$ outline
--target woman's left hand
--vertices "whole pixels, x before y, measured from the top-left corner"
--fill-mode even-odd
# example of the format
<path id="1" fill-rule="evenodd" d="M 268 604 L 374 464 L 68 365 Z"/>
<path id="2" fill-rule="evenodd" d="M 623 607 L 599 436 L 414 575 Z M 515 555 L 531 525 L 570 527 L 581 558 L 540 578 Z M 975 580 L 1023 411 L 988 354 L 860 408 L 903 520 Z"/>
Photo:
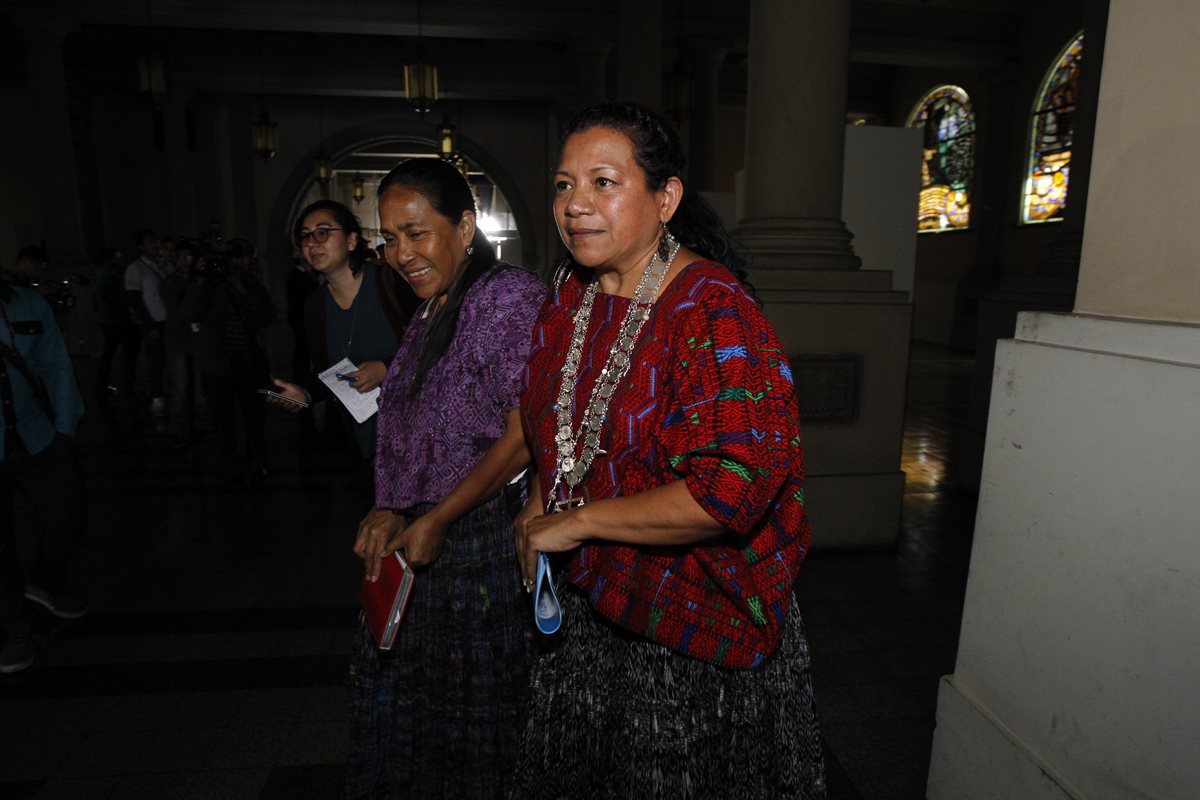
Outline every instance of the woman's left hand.
<path id="1" fill-rule="evenodd" d="M 430 513 L 415 519 L 400 532 L 387 542 L 381 555 L 386 557 L 396 550 L 403 549 L 406 561 L 413 567 L 421 567 L 430 564 L 438 558 L 448 527 L 437 519 L 434 514 Z"/>
<path id="2" fill-rule="evenodd" d="M 344 374 L 356 391 L 363 393 L 370 391 L 381 385 L 386 376 L 388 367 L 383 361 L 366 361 L 358 369 Z"/>

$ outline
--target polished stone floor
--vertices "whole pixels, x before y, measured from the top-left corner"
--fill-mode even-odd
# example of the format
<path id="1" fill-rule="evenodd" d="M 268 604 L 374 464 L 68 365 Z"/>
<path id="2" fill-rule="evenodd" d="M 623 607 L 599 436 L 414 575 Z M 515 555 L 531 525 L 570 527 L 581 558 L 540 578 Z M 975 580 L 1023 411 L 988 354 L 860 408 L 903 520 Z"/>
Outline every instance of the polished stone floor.
<path id="1" fill-rule="evenodd" d="M 39 621 L 39 660 L 31 670 L 0 680 L 0 798 L 24 798 L 219 798 L 336 798 L 348 741 L 344 683 L 360 565 L 350 551 L 356 504 L 345 465 L 332 456 L 298 449 L 296 420 L 280 412 L 269 414 L 270 475 L 262 486 L 233 486 L 222 480 L 212 442 L 175 452 L 147 418 L 90 413 L 79 436 L 90 489 L 90 534 L 77 562 L 77 583 L 93 612 L 71 623 Z M 798 592 L 810 635 L 833 800 L 915 800 L 924 796 L 938 678 L 953 668 L 974 514 L 974 498 L 953 492 L 944 479 L 955 430 L 962 420 L 973 361 L 932 347 L 916 347 L 913 354 L 903 466 L 908 476 L 899 546 L 889 551 L 813 554 L 801 574 Z M 91 362 L 81 361 L 81 384 L 87 384 Z"/>

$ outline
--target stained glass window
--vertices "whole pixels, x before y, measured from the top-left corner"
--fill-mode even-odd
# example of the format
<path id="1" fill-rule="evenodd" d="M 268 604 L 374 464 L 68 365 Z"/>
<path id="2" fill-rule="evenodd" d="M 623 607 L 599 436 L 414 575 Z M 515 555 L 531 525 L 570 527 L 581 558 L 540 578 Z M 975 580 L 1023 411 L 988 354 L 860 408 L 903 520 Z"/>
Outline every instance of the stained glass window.
<path id="1" fill-rule="evenodd" d="M 1030 138 L 1030 153 L 1022 201 L 1022 223 L 1036 223 L 1061 220 L 1066 208 L 1072 147 L 1074 114 L 1078 87 L 1078 76 L 1082 57 L 1083 37 L 1081 32 L 1062 51 L 1044 78 L 1033 110 Z"/>
<path id="2" fill-rule="evenodd" d="M 917 104 L 909 116 L 907 126 L 921 128 L 924 133 L 923 157 L 918 215 L 918 232 L 936 232 L 968 228 L 970 219 L 970 190 L 974 165 L 975 119 L 968 94 L 959 86 L 941 85 L 928 92 Z"/>

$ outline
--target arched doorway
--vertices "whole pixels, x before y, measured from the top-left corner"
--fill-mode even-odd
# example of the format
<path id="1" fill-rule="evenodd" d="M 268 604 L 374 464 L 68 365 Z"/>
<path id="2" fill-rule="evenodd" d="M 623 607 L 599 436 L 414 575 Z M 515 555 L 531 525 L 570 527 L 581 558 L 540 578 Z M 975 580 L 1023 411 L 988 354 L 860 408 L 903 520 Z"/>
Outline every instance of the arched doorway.
<path id="1" fill-rule="evenodd" d="M 299 161 L 283 184 L 272 210 L 269 231 L 269 250 L 275 254 L 274 263 L 287 263 L 294 251 L 291 240 L 291 227 L 296 215 L 310 202 L 324 196 L 337 200 L 355 211 L 373 245 L 379 241 L 377 231 L 378 220 L 375 191 L 381 179 L 399 161 L 411 157 L 439 157 L 439 144 L 434 127 L 405 120 L 381 120 L 334 134 L 324 143 L 331 167 L 329 182 L 323 187 L 317 179 L 314 166 L 318 151 L 314 149 Z M 502 258 L 520 264 L 536 264 L 538 256 L 530 211 L 507 172 L 482 149 L 468 139 L 460 138 L 457 144 L 458 163 L 472 185 L 480 213 L 479 224 L 496 246 Z M 361 179 L 361 199 L 355 200 L 355 187 Z"/>
<path id="2" fill-rule="evenodd" d="M 362 223 L 369 244 L 375 246 L 382 241 L 377 230 L 378 214 L 376 194 L 380 181 L 397 162 L 416 157 L 441 157 L 430 151 L 429 143 L 396 139 L 366 144 L 341 157 L 333 166 L 326 187 L 314 179 L 295 203 L 296 213 L 310 202 L 325 197 L 338 201 L 355 211 Z M 521 253 L 521 236 L 511 205 L 503 190 L 481 166 L 465 156 L 459 154 L 451 160 L 467 179 L 475 196 L 478 213 L 478 224 L 496 248 L 499 257 L 519 262 Z"/>

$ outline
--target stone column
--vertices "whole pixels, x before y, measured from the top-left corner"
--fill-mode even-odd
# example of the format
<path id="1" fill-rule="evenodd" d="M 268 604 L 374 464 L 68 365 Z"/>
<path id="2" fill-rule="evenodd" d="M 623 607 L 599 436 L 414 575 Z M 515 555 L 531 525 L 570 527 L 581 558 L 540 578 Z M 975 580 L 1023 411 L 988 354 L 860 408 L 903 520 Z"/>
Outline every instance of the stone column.
<path id="1" fill-rule="evenodd" d="M 700 191 L 711 191 L 716 189 L 716 132 L 718 121 L 719 72 L 727 50 L 725 44 L 711 40 L 696 40 L 689 43 L 693 75 L 691 90 L 692 117 L 689 127 L 690 163 L 690 177 L 694 188 Z"/>
<path id="2" fill-rule="evenodd" d="M 841 217 L 850 26 L 850 1 L 800 2 L 793 0 L 757 0 L 751 5 L 745 175 L 745 214 L 735 234 L 754 254 L 754 282 L 761 287 L 787 288 L 788 272 L 799 269 L 854 270 L 862 264 L 850 245 L 852 237 Z"/>
<path id="3" fill-rule="evenodd" d="M 617 96 L 621 99 L 637 102 L 661 112 L 662 97 L 662 0 L 620 0 L 617 77 Z"/>
<path id="4" fill-rule="evenodd" d="M 28 198 L 29 202 L 40 204 L 42 227 L 52 265 L 55 269 L 87 265 L 88 260 L 84 240 L 74 142 L 71 127 L 63 54 L 64 38 L 69 28 L 65 21 L 50 12 L 15 16 L 13 21 L 23 34 L 33 132 L 31 138 L 42 184 L 36 195 Z"/>
<path id="5" fill-rule="evenodd" d="M 750 251 L 750 279 L 791 360 L 805 434 L 806 495 L 816 548 L 892 546 L 897 539 L 904 480 L 900 459 L 912 309 L 905 292 L 892 290 L 892 271 L 861 269 L 842 216 L 850 10 L 850 0 L 756 0 L 751 6 L 744 216 L 733 235 Z"/>

